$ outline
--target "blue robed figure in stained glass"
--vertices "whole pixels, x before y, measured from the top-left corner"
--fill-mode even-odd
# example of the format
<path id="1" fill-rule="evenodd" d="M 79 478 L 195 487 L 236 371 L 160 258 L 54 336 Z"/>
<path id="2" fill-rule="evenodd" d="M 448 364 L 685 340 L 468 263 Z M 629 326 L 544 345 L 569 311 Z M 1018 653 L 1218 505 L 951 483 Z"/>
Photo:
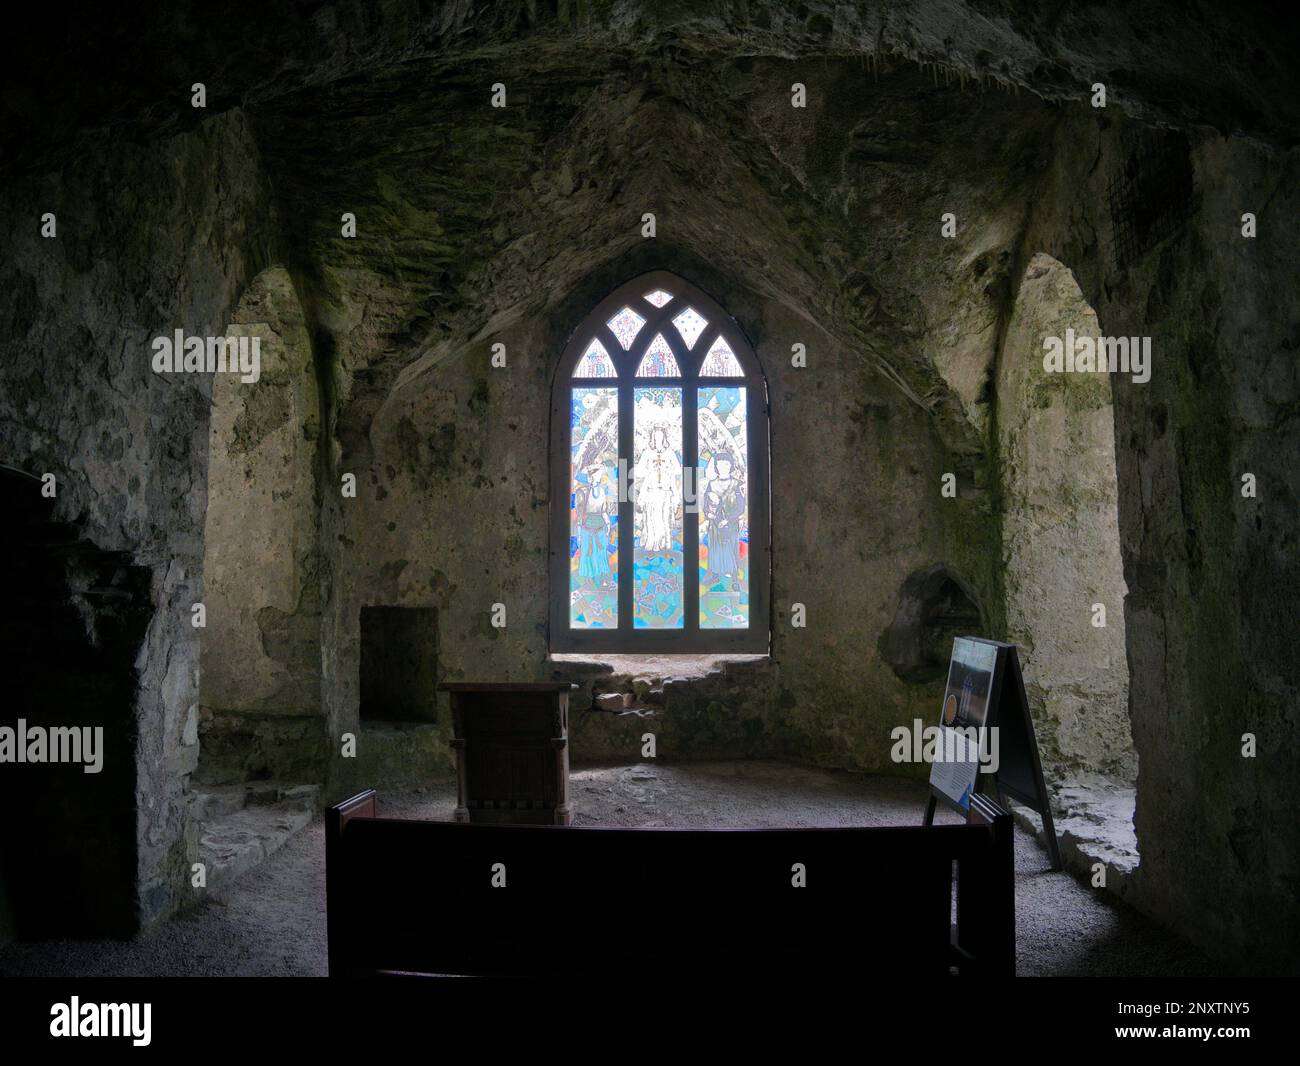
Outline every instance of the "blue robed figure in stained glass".
<path id="1" fill-rule="evenodd" d="M 608 515 L 616 509 L 615 494 L 610 490 L 608 470 L 598 462 L 587 469 L 587 484 L 580 486 L 578 509 L 582 517 L 579 532 L 579 576 L 602 587 L 611 585 L 613 572 L 609 562 L 610 543 Z"/>

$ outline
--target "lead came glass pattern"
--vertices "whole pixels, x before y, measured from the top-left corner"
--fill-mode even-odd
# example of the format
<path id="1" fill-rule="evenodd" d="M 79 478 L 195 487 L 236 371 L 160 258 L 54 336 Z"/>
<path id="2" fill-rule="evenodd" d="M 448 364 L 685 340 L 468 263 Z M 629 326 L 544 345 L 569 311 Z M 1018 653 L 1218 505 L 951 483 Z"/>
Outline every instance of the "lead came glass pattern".
<path id="1" fill-rule="evenodd" d="M 620 289 L 580 337 L 556 416 L 569 412 L 569 456 L 554 473 L 553 492 L 563 501 L 567 483 L 569 515 L 557 514 L 554 534 L 569 550 L 552 555 L 553 580 L 568 598 L 554 603 L 558 650 L 604 649 L 621 652 L 712 651 L 766 647 L 767 513 L 751 496 L 765 484 L 765 450 L 751 457 L 748 436 L 754 430 L 766 437 L 766 413 L 761 386 L 756 401 L 760 426 L 749 426 L 749 399 L 760 373 L 742 336 L 727 326 L 729 320 L 703 297 L 690 288 L 645 286 Z M 688 454 L 695 469 L 682 469 Z"/>
<path id="2" fill-rule="evenodd" d="M 746 387 L 708 386 L 698 389 L 697 429 L 698 433 L 699 619 L 700 629 L 726 629 L 749 627 L 749 507 Z"/>
<path id="3" fill-rule="evenodd" d="M 657 334 L 647 348 L 636 373 L 636 377 L 680 377 L 680 369 L 670 347 L 662 334 Z"/>
<path id="4" fill-rule="evenodd" d="M 685 342 L 688 349 L 692 349 L 699 336 L 707 326 L 708 322 L 693 309 L 689 307 L 673 318 L 673 323 Z"/>
<path id="5" fill-rule="evenodd" d="M 617 519 L 618 437 L 618 389 L 609 387 L 597 388 L 574 387 L 571 393 L 570 470 L 569 625 L 579 629 L 616 629 L 618 624 L 618 523 Z"/>
<path id="6" fill-rule="evenodd" d="M 699 372 L 701 377 L 743 377 L 743 371 L 732 349 L 720 335 L 710 348 L 702 364 Z"/>
<path id="7" fill-rule="evenodd" d="M 682 389 L 641 387 L 634 389 L 634 497 L 633 609 L 635 629 L 681 629 L 684 621 L 684 572 L 682 470 Z"/>
<path id="8" fill-rule="evenodd" d="M 593 340 L 576 367 L 573 376 L 579 378 L 613 378 L 617 376 L 617 372 L 612 360 L 599 340 Z"/>
<path id="9" fill-rule="evenodd" d="M 624 350 L 629 350 L 644 323 L 645 319 L 630 308 L 625 306 L 607 322 L 608 327 L 615 336 Z"/>

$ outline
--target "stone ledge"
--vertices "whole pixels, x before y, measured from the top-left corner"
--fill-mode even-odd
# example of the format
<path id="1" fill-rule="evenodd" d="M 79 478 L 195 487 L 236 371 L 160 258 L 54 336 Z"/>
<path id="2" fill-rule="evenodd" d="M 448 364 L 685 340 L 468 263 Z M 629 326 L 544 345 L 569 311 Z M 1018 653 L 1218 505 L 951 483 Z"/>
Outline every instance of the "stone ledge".
<path id="1" fill-rule="evenodd" d="M 209 892 L 223 888 L 279 850 L 292 836 L 310 823 L 316 813 L 320 791 L 316 785 L 292 786 L 268 785 L 260 788 L 238 789 L 216 789 L 193 796 L 194 808 L 212 818 L 199 829 L 199 857 L 206 867 L 206 888 Z"/>
<path id="2" fill-rule="evenodd" d="M 1065 780 L 1053 790 L 1052 804 L 1058 843 L 1065 868 L 1091 885 L 1094 863 L 1103 863 L 1105 868 L 1105 890 L 1122 899 L 1128 899 L 1140 859 L 1133 821 L 1136 791 L 1131 785 L 1100 777 Z M 1029 809 L 1011 802 L 1012 817 L 1045 848 L 1046 842 L 1040 815 Z"/>
<path id="3" fill-rule="evenodd" d="M 608 680 L 625 679 L 634 683 L 639 681 L 661 686 L 669 681 L 699 679 L 728 672 L 736 668 L 758 668 L 773 661 L 765 654 L 677 655 L 673 654 L 645 655 L 611 654 L 606 655 L 557 653 L 548 657 L 553 673 L 562 678 L 569 673 L 576 675 L 575 680 L 598 676 Z"/>

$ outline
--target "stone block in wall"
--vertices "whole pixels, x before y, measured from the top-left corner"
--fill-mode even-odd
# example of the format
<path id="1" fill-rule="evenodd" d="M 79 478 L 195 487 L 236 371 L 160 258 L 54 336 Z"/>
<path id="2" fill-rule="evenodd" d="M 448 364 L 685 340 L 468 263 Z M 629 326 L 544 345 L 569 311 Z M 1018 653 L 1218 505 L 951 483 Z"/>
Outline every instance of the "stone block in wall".
<path id="1" fill-rule="evenodd" d="M 200 730 L 200 742 L 202 753 L 202 780 L 209 785 L 235 784 L 249 781 L 268 780 L 303 783 L 322 781 L 328 752 L 324 719 L 318 715 L 255 714 L 204 708 Z"/>

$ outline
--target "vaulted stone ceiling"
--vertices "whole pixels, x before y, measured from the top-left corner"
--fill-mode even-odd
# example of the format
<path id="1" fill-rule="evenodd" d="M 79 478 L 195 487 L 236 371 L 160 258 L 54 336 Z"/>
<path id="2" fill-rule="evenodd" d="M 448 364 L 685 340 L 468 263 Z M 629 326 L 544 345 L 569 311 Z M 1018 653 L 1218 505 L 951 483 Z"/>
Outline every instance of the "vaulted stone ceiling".
<path id="1" fill-rule="evenodd" d="M 927 0 L 885 5 L 734 3 L 703 13 L 690 3 L 294 3 L 278 0 L 244 21 L 237 3 L 218 20 L 204 5 L 174 5 L 141 21 L 103 12 L 102 35 L 51 25 L 49 34 L 69 34 L 65 61 L 55 69 L 30 69 L 19 54 L 10 66 L 5 104 L 11 128 L 27 134 L 6 157 L 7 169 L 48 164 L 86 139 L 157 137 L 234 106 L 246 109 L 280 210 L 279 249 L 306 295 L 317 342 L 343 411 L 337 430 L 345 444 L 363 438 L 368 418 L 403 369 L 427 364 L 527 313 L 593 299 L 641 264 L 691 267 L 703 283 L 711 271 L 808 317 L 811 328 L 852 346 L 915 401 L 933 412 L 953 452 L 975 459 L 982 449 L 980 397 L 1018 239 L 1062 108 L 1079 108 L 1092 80 L 1105 79 L 1115 107 L 1146 119 L 1216 125 L 1290 143 L 1300 128 L 1284 34 L 1260 33 L 1249 15 L 1205 10 L 1197 22 L 1148 5 L 1051 5 L 989 0 L 963 5 Z M 35 96 L 60 101 L 62 120 L 31 126 Z M 189 84 L 199 79 L 209 87 L 207 111 L 187 108 Z M 958 219 L 961 241 L 939 239 L 940 216 L 950 210 Z M 645 211 L 657 215 L 658 236 L 651 247 L 639 235 Z M 357 240 L 338 234 L 343 211 L 358 216 Z M 808 108 L 789 106 L 794 81 L 808 85 Z M 507 86 L 508 108 L 489 107 L 490 85 Z M 1100 39 L 1126 42 L 1123 53 L 1097 51 Z"/>
<path id="2" fill-rule="evenodd" d="M 740 0 L 705 5 L 686 0 L 289 0 L 176 0 L 164 5 L 123 0 L 111 5 L 87 5 L 73 17 L 53 5 L 24 12 L 22 31 L 6 34 L 0 110 L 11 144 L 0 164 L 0 173 L 42 165 L 77 151 L 85 135 L 145 137 L 193 126 L 215 112 L 263 103 L 304 86 L 320 86 L 420 57 L 484 61 L 508 72 L 553 61 L 556 50 L 580 54 L 584 68 L 599 69 L 658 54 L 670 62 L 689 55 L 713 62 L 740 57 L 867 56 L 905 58 L 1030 91 L 1046 99 L 1078 99 L 1078 88 L 1100 78 L 1111 87 L 1117 105 L 1139 117 L 1181 124 L 1200 124 L 1292 145 L 1300 134 L 1294 55 L 1300 18 L 1291 5 L 1223 5 L 1210 0 L 1178 3 L 1095 0 L 1089 3 L 1035 0 L 898 0 L 883 2 Z M 176 106 L 194 80 L 205 80 L 210 90 L 207 115 Z"/>
<path id="3" fill-rule="evenodd" d="M 911 397 L 943 417 L 953 444 L 967 445 L 961 408 L 936 369 L 960 345 L 982 365 L 992 351 L 999 300 L 1008 290 L 1005 273 L 1053 122 L 1051 111 L 1027 96 L 940 85 L 908 64 L 874 74 L 850 59 L 810 64 L 753 59 L 738 62 L 652 63 L 603 69 L 575 65 L 507 76 L 508 108 L 492 109 L 487 96 L 500 64 L 445 71 L 423 61 L 283 98 L 258 112 L 255 127 L 292 242 L 285 254 L 314 291 L 317 315 L 334 340 L 345 376 L 361 375 L 352 399 L 363 409 L 412 361 L 437 358 L 526 311 L 539 312 L 589 288 L 592 301 L 636 263 L 703 264 L 809 318 L 811 345 L 829 336 L 858 349 Z M 809 108 L 791 108 L 789 86 L 802 76 L 811 82 Z M 939 229 L 944 211 L 956 213 L 964 240 L 943 241 Z M 358 215 L 358 239 L 340 238 L 341 212 Z M 642 240 L 641 215 L 656 214 L 656 241 Z"/>

